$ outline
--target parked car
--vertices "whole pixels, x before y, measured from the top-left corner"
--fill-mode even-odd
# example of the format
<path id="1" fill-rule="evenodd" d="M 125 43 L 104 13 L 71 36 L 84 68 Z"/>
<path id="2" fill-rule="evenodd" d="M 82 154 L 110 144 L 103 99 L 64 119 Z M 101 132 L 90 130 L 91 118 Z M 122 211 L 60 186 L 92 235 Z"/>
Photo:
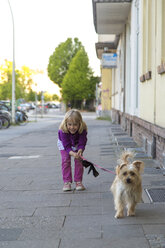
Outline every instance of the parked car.
<path id="1" fill-rule="evenodd" d="M 46 103 L 46 106 L 49 108 L 59 108 L 59 105 L 51 102 L 47 102 L 49 103 Z"/>
<path id="2" fill-rule="evenodd" d="M 36 107 L 36 105 L 32 102 L 33 103 L 28 103 L 29 107 L 29 109 L 35 109 Z"/>

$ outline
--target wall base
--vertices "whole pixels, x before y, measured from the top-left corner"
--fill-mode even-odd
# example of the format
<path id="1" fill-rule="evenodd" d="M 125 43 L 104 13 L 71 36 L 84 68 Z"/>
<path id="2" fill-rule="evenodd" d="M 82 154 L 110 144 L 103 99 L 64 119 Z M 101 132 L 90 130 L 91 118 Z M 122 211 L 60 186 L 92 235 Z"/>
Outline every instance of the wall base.
<path id="1" fill-rule="evenodd" d="M 114 109 L 112 109 L 112 123 L 120 124 L 123 130 L 127 132 L 134 140 L 138 145 L 143 147 L 145 152 L 154 159 L 158 160 L 160 162 L 161 166 L 165 168 L 165 129 L 139 118 L 136 116 L 132 116 L 130 115 Z"/>

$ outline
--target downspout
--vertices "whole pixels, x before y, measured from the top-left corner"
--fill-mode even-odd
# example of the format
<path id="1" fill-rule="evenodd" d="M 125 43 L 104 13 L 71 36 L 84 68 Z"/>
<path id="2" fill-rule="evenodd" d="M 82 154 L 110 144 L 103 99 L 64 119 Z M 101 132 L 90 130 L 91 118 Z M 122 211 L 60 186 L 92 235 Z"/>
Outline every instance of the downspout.
<path id="1" fill-rule="evenodd" d="M 154 74 L 154 123 L 156 126 L 156 78 L 157 70 Z M 155 37 L 157 37 L 157 20 L 156 22 L 157 18 L 157 3 L 155 3 L 155 27 L 154 25 L 155 31 Z M 155 53 L 154 58 L 155 56 L 155 63 L 157 60 L 157 56 L 156 58 L 157 54 L 157 50 L 156 52 L 157 48 L 157 44 L 155 40 L 156 47 L 155 45 Z M 155 69 L 156 71 L 156 66 Z"/>
<path id="2" fill-rule="evenodd" d="M 124 80 L 123 89 L 124 87 L 123 92 L 123 113 L 125 113 L 125 108 L 126 102 L 125 104 L 126 94 L 126 25 L 125 23 L 124 34 L 124 64 L 123 68 L 124 74 Z"/>

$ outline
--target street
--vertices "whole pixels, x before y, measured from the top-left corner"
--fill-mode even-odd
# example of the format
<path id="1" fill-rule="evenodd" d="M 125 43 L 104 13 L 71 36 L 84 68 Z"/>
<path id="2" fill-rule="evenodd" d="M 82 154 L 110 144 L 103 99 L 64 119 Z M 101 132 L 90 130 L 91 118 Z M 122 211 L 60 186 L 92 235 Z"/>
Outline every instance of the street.
<path id="1" fill-rule="evenodd" d="M 84 169 L 84 178 L 83 182 L 86 188 L 85 192 L 76 192 L 72 183 L 73 192 L 65 193 L 62 192 L 63 185 L 61 171 L 61 160 L 59 152 L 56 145 L 57 141 L 57 133 L 59 125 L 63 117 L 63 113 L 57 112 L 53 115 L 50 114 L 46 117 L 33 121 L 22 127 L 12 127 L 6 130 L 0 130 L 0 247 L 9 248 L 87 248 L 110 248 L 140 248 L 138 247 L 148 248 L 165 247 L 165 238 L 164 234 L 165 224 L 165 210 L 164 203 L 155 204 L 151 203 L 147 195 L 143 192 L 143 202 L 138 205 L 136 217 L 126 217 L 122 219 L 114 219 L 115 213 L 112 194 L 109 190 L 111 184 L 114 178 L 113 174 L 98 169 L 99 175 L 96 179 L 91 173 L 87 175 L 88 169 Z M 95 113 L 82 113 L 83 117 L 88 127 L 88 141 L 84 156 L 90 161 L 110 170 L 114 171 L 116 166 L 119 153 L 119 148 L 116 144 L 113 134 L 114 131 L 121 135 L 122 132 L 118 125 L 113 125 L 109 121 L 97 120 Z M 145 162 L 146 171 L 143 177 L 143 187 L 146 188 L 154 184 L 154 182 L 163 186 L 164 178 L 163 174 L 160 169 L 158 173 L 150 173 L 151 170 L 158 172 L 156 168 L 157 164 L 140 150 L 139 154 Z M 125 147 L 131 146 L 136 148 L 136 145 L 127 135 L 123 136 L 127 140 Z"/>

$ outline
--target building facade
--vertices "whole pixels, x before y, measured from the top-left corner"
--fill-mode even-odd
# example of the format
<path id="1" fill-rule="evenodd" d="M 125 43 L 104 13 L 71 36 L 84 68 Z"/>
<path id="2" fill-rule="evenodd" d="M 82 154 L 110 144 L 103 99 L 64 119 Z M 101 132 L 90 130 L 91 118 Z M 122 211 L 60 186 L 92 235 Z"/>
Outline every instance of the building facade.
<path id="1" fill-rule="evenodd" d="M 93 0 L 93 11 L 95 28 L 98 35 L 114 35 L 119 38 L 116 44 L 117 68 L 111 68 L 112 80 L 109 81 L 111 89 L 111 113 L 112 121 L 121 125 L 123 129 L 129 133 L 138 144 L 144 148 L 148 155 L 160 161 L 161 165 L 165 167 L 165 80 L 165 34 L 164 30 L 165 26 L 165 1 L 163 0 L 106 0 Z"/>

